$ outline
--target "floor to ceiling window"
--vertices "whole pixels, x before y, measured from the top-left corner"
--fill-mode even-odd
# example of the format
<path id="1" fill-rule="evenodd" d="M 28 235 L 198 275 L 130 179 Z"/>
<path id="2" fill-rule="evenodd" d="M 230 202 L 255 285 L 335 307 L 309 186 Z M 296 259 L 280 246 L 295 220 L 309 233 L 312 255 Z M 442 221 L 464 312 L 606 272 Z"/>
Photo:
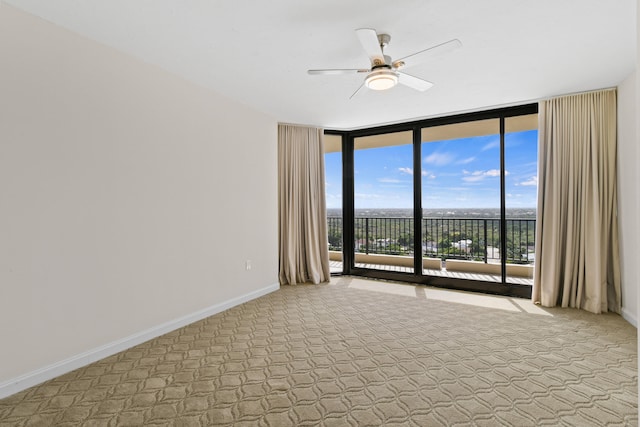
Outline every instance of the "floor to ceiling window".
<path id="1" fill-rule="evenodd" d="M 342 272 L 342 255 L 343 245 L 342 238 L 343 230 L 342 207 L 342 188 L 343 184 L 342 179 L 343 172 L 342 153 L 342 137 L 339 135 L 330 135 L 325 135 L 324 141 L 325 153 L 325 193 L 327 213 L 328 249 L 329 247 L 330 269 L 331 273 L 338 273 Z"/>
<path id="2" fill-rule="evenodd" d="M 354 191 L 353 195 L 354 219 L 354 258 L 356 267 L 410 273 L 414 271 L 413 183 L 413 147 L 411 131 L 403 131 L 354 138 L 353 171 Z"/>
<path id="3" fill-rule="evenodd" d="M 530 296 L 534 254 L 537 180 L 537 104 L 346 132 L 329 131 L 327 135 L 341 145 L 341 155 L 327 149 L 327 197 L 330 247 L 336 250 L 334 268 L 348 274 L 521 296 Z M 334 204 L 339 193 L 342 197 L 341 210 Z M 341 185 L 341 193 L 331 189 Z"/>
<path id="4" fill-rule="evenodd" d="M 422 161 L 422 175 L 423 241 L 424 255 L 437 261 L 430 264 L 425 274 L 444 276 L 470 277 L 487 281 L 502 282 L 500 240 L 501 187 L 500 182 L 500 122 L 498 118 L 426 127 L 421 129 Z"/>
<path id="5" fill-rule="evenodd" d="M 506 238 L 506 254 L 507 260 L 506 283 L 532 283 L 535 254 L 534 250 L 536 225 L 538 149 L 537 114 L 530 114 L 505 118 L 505 170 L 508 172 L 505 177 Z"/>

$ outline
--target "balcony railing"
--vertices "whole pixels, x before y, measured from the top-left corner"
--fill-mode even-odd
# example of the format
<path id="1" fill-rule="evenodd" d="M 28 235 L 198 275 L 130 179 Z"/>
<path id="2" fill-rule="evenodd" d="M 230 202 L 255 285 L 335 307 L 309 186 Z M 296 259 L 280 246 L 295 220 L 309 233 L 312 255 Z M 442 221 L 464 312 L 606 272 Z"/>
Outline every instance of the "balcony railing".
<path id="1" fill-rule="evenodd" d="M 443 259 L 453 259 L 495 262 L 500 261 L 500 219 L 494 218 L 422 218 L 422 254 L 426 257 L 435 257 Z M 355 217 L 355 252 L 368 254 L 407 255 L 414 255 L 414 237 L 413 218 L 403 217 Z M 511 264 L 532 264 L 534 260 L 535 234 L 536 219 L 513 219 L 506 219 L 506 261 Z M 342 217 L 327 217 L 328 228 L 329 250 L 342 251 Z"/>

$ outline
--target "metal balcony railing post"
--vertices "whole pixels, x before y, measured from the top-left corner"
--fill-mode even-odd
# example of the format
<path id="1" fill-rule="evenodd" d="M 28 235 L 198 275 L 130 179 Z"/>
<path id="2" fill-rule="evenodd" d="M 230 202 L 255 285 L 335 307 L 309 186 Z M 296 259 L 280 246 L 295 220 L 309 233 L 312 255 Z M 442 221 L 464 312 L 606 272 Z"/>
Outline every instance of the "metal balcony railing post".
<path id="1" fill-rule="evenodd" d="M 484 263 L 487 263 L 488 261 L 488 252 L 487 243 L 488 239 L 487 228 L 487 219 L 485 219 L 483 220 L 484 224 Z"/>
<path id="2" fill-rule="evenodd" d="M 365 253 L 368 254 L 369 254 L 369 217 L 365 218 Z"/>

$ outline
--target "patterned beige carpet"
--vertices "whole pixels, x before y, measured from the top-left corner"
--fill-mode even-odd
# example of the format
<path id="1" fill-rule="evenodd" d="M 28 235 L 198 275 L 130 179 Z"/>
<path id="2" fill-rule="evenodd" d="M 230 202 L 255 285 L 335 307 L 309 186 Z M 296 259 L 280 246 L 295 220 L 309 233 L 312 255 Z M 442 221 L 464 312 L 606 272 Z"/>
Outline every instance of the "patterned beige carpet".
<path id="1" fill-rule="evenodd" d="M 0 401 L 0 426 L 62 426 L 191 425 L 280 426 L 297 425 L 356 426 L 377 425 L 452 426 L 541 425 L 604 426 L 637 425 L 637 331 L 616 314 L 594 315 L 576 310 L 542 309 L 523 300 L 477 295 L 344 277 L 329 285 L 286 287 L 274 293 L 199 322 Z"/>

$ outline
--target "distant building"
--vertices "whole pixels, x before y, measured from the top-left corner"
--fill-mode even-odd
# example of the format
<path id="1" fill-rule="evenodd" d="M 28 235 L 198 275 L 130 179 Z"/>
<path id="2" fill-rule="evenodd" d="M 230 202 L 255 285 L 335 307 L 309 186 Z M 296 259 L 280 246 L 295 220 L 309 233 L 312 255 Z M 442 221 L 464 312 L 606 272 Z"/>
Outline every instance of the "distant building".
<path id="1" fill-rule="evenodd" d="M 382 248 L 389 246 L 391 242 L 391 239 L 389 238 L 385 238 L 387 239 L 379 239 L 375 240 L 375 243 L 377 247 L 384 247 Z"/>
<path id="2" fill-rule="evenodd" d="M 464 239 L 457 242 L 452 242 L 451 245 L 455 248 L 461 250 L 459 251 L 469 252 L 471 249 L 472 240 L 468 239 Z"/>
<path id="3" fill-rule="evenodd" d="M 437 253 L 438 248 L 437 243 L 432 241 L 429 241 L 422 245 L 423 251 L 423 253 L 431 253 L 429 252 Z"/>
<path id="4" fill-rule="evenodd" d="M 491 246 L 487 246 L 487 259 L 490 260 L 500 260 L 500 252 L 499 248 Z"/>
<path id="5" fill-rule="evenodd" d="M 360 252 L 366 251 L 367 246 L 367 242 L 366 239 L 360 239 L 355 242 L 355 251 Z"/>

